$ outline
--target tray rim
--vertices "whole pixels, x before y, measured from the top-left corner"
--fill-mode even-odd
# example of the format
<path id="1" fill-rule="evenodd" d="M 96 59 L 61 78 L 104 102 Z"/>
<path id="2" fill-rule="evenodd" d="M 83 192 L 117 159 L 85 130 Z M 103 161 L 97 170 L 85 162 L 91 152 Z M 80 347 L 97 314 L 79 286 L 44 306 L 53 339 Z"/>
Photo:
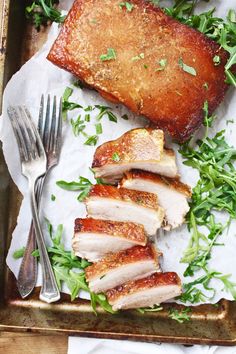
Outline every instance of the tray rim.
<path id="1" fill-rule="evenodd" d="M 232 346 L 236 345 L 236 328 L 232 329 L 233 339 L 219 340 L 210 338 L 188 337 L 165 336 L 156 334 L 146 335 L 148 334 L 121 333 L 117 333 L 110 331 L 84 330 L 78 329 L 74 330 L 72 329 L 52 328 L 34 325 L 35 326 L 21 325 L 16 320 L 15 324 L 7 324 L 8 316 L 12 314 L 16 308 L 14 301 L 8 304 L 7 301 L 0 303 L 0 310 L 6 313 L 3 321 L 0 315 L 0 331 L 28 331 L 52 334 L 78 335 L 81 336 L 86 337 L 135 340 L 148 342 L 159 341 L 167 343 L 196 344 L 223 345 Z M 3 0 L 0 9 L 0 41 L 1 45 L 0 49 L 0 90 L 1 94 L 0 99 L 0 110 L 1 106 L 2 95 L 6 79 L 5 74 L 5 70 L 7 58 L 7 53 L 9 22 L 9 18 L 10 8 L 13 2 L 12 0 Z M 236 301 L 232 302 L 224 299 L 224 303 L 227 304 L 227 312 L 224 319 L 231 322 L 230 313 L 232 309 L 236 313 Z M 236 322 L 233 315 L 233 327 L 236 327 Z M 26 310 L 30 311 L 30 307 Z"/>

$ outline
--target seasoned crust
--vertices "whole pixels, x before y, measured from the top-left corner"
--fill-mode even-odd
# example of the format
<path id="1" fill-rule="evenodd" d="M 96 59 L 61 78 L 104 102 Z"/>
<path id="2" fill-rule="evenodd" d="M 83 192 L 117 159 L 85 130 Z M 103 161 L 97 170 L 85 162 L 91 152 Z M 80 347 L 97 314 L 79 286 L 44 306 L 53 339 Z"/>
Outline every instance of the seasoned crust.
<path id="1" fill-rule="evenodd" d="M 144 128 L 138 128 L 129 131 L 124 134 L 116 140 L 106 142 L 98 147 L 95 152 L 92 165 L 92 168 L 101 167 L 107 164 L 121 164 L 134 161 L 134 162 L 145 161 L 160 161 L 162 157 L 164 142 L 164 136 L 163 131 L 158 129 Z M 118 154 L 118 161 L 114 161 L 113 156 L 114 154 Z"/>
<path id="2" fill-rule="evenodd" d="M 143 225 L 130 222 L 122 222 L 105 220 L 101 220 L 90 218 L 77 218 L 75 221 L 75 227 L 74 229 L 75 233 L 94 233 L 105 234 L 110 235 L 116 237 L 120 237 L 128 240 L 137 242 L 145 246 L 147 240 L 147 236 L 145 231 Z"/>
<path id="3" fill-rule="evenodd" d="M 144 247 L 142 246 L 135 246 L 126 250 L 115 253 L 109 255 L 103 259 L 87 267 L 85 270 L 86 279 L 88 282 L 95 278 L 99 277 L 101 275 L 105 274 L 109 271 L 113 269 L 118 268 L 127 264 L 136 263 L 134 262 L 153 260 L 156 264 L 157 269 L 158 267 L 157 259 L 158 255 L 154 246 L 150 244 Z"/>
<path id="4" fill-rule="evenodd" d="M 153 173 L 135 169 L 128 172 L 126 172 L 124 178 L 121 180 L 120 185 L 122 188 L 124 186 L 125 182 L 126 181 L 130 179 L 144 179 L 149 181 L 155 183 L 163 184 L 165 186 L 176 190 L 177 191 L 186 195 L 186 197 L 190 198 L 192 194 L 191 189 L 189 186 L 183 183 L 177 178 L 170 178 L 158 175 Z"/>
<path id="5" fill-rule="evenodd" d="M 157 209 L 159 208 L 158 203 L 158 196 L 152 193 L 131 190 L 124 188 L 118 188 L 113 186 L 97 184 L 93 186 L 92 187 L 86 199 L 86 200 L 97 197 L 115 199 L 126 202 L 135 203 L 143 207 L 148 208 Z"/>
<path id="6" fill-rule="evenodd" d="M 120 0 L 76 0 L 66 19 L 59 35 L 48 55 L 48 59 L 55 64 L 73 73 L 90 86 L 94 88 L 107 99 L 116 102 L 121 102 L 137 114 L 143 114 L 160 128 L 166 130 L 176 139 L 180 141 L 186 140 L 202 122 L 204 115 L 203 109 L 204 102 L 208 101 L 210 115 L 223 99 L 228 86 L 225 82 L 226 78 L 224 69 L 228 56 L 227 52 L 216 43 L 198 31 L 189 27 L 166 15 L 158 8 L 143 0 L 133 0 L 134 8 L 129 12 L 119 7 Z M 107 53 L 108 47 L 116 50 L 116 60 L 100 61 L 100 55 Z M 178 63 L 181 57 L 184 63 L 194 68 L 198 72 L 196 76 L 191 75 L 183 70 Z M 167 64 L 164 70 L 158 71 L 160 59 L 167 59 Z M 219 65 L 214 65 L 213 59 L 216 54 L 222 59 Z M 135 61 L 130 60 L 142 52 L 145 58 Z M 207 82 L 208 88 L 204 86 Z"/>
<path id="7" fill-rule="evenodd" d="M 139 279 L 134 281 L 130 281 L 122 285 L 116 287 L 107 291 L 106 294 L 108 301 L 111 305 L 120 298 L 143 290 L 147 290 L 154 287 L 173 285 L 181 286 L 181 281 L 177 273 L 173 272 L 167 272 L 165 273 L 155 273 L 145 278 Z"/>

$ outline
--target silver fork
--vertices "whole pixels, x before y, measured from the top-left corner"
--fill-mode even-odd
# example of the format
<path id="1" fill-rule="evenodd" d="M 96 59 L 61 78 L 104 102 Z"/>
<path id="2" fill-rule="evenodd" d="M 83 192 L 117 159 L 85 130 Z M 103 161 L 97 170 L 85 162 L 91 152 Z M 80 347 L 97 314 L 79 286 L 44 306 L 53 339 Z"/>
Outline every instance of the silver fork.
<path id="1" fill-rule="evenodd" d="M 51 168 L 58 164 L 61 147 L 61 132 L 62 128 L 61 99 L 59 105 L 57 114 L 57 107 L 56 98 L 54 95 L 52 110 L 50 105 L 51 99 L 49 94 L 47 98 L 46 113 L 44 115 L 44 97 L 42 94 L 40 104 L 38 124 L 38 130 L 43 143 L 47 158 L 47 169 L 45 175 L 38 180 L 36 188 L 36 199 L 38 206 L 40 201 L 42 193 L 43 185 L 46 176 Z M 36 284 L 37 278 L 37 261 L 36 257 L 32 256 L 32 252 L 36 249 L 36 238 L 34 230 L 33 223 L 31 223 L 26 247 L 20 268 L 17 281 L 17 286 L 22 298 L 27 297 L 33 290 Z M 29 114 L 27 110 L 27 114 Z"/>
<path id="2" fill-rule="evenodd" d="M 39 177 L 45 175 L 47 160 L 43 145 L 38 132 L 30 118 L 29 112 L 22 106 L 8 108 L 8 113 L 18 145 L 21 162 L 22 174 L 28 179 L 29 185 L 30 199 L 33 221 L 42 269 L 43 278 L 43 282 L 40 294 L 40 299 L 48 303 L 56 301 L 60 298 L 60 295 L 50 261 L 48 255 L 38 216 L 38 209 L 35 196 L 35 189 L 36 183 Z"/>

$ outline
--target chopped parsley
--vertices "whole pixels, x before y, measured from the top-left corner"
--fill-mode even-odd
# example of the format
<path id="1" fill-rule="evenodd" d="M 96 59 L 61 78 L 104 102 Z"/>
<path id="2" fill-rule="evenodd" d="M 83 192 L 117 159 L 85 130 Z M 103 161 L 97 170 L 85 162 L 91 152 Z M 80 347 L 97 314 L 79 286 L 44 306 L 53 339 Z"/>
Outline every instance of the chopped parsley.
<path id="1" fill-rule="evenodd" d="M 193 67 L 189 66 L 188 65 L 184 63 L 182 58 L 179 58 L 179 59 L 178 63 L 180 68 L 187 73 L 193 76 L 196 76 L 197 75 L 196 71 Z"/>
<path id="2" fill-rule="evenodd" d="M 103 131 L 101 123 L 98 123 L 95 125 L 96 129 L 96 134 L 102 134 Z"/>
<path id="3" fill-rule="evenodd" d="M 144 53 L 140 53 L 140 54 L 131 58 L 132 61 L 137 61 L 145 58 L 145 57 Z"/>
<path id="4" fill-rule="evenodd" d="M 112 48 L 108 48 L 107 50 L 107 54 L 103 54 L 100 56 L 100 60 L 103 61 L 108 61 L 116 59 L 116 53 L 114 49 Z"/>
<path id="5" fill-rule="evenodd" d="M 115 162 L 119 162 L 120 161 L 120 157 L 118 153 L 117 152 L 113 152 L 115 153 L 112 155 L 112 160 Z"/>
<path id="6" fill-rule="evenodd" d="M 128 2 L 123 2 L 119 3 L 120 10 L 121 9 L 126 8 L 127 11 L 130 12 L 133 10 L 134 6 L 132 3 Z"/>
<path id="7" fill-rule="evenodd" d="M 207 82 L 206 82 L 203 84 L 203 88 L 207 90 L 209 89 L 209 86 Z"/>
<path id="8" fill-rule="evenodd" d="M 127 114 L 123 114 L 121 117 L 122 119 L 126 120 L 130 119 L 129 118 Z"/>
<path id="9" fill-rule="evenodd" d="M 93 136 L 89 136 L 88 138 L 84 143 L 84 145 L 94 146 L 96 145 L 98 140 L 98 136 L 96 135 L 91 135 Z"/>
<path id="10" fill-rule="evenodd" d="M 56 200 L 56 196 L 53 194 L 51 194 L 51 201 L 55 201 Z"/>
<path id="11" fill-rule="evenodd" d="M 221 63 L 221 59 L 220 56 L 216 55 L 215 55 L 213 59 L 213 62 L 215 66 L 217 66 Z"/>
<path id="12" fill-rule="evenodd" d="M 155 70 L 156 71 L 163 71 L 165 68 L 167 64 L 167 59 L 162 59 L 158 62 L 160 66 L 160 67 Z"/>

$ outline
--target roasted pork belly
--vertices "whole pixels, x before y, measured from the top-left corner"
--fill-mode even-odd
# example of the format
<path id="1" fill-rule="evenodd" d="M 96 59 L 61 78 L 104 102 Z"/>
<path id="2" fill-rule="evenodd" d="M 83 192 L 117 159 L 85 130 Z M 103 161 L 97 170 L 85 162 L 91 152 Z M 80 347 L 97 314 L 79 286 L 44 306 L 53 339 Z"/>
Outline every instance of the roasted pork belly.
<path id="1" fill-rule="evenodd" d="M 86 199 L 85 200 L 88 216 L 96 219 L 111 220 L 126 222 L 134 222 L 143 225 L 145 230 L 148 235 L 155 235 L 156 231 L 162 224 L 164 217 L 164 210 L 158 204 L 158 199 L 156 194 L 131 190 L 123 188 L 117 188 L 113 186 L 103 185 L 94 185 L 91 189 Z"/>
<path id="2" fill-rule="evenodd" d="M 160 270 L 158 259 L 158 253 L 153 245 L 149 244 L 146 246 L 135 246 L 129 249 L 115 253 L 109 255 L 100 261 L 86 268 L 85 271 L 86 279 L 89 284 L 90 290 L 96 293 L 102 292 L 122 284 L 132 279 L 133 280 L 148 276 L 155 272 L 161 271 Z"/>
<path id="3" fill-rule="evenodd" d="M 158 201 L 159 205 L 163 208 L 165 212 L 164 225 L 164 229 L 169 230 L 177 227 L 184 222 L 184 218 L 188 211 L 189 211 L 189 207 L 187 199 L 191 197 L 191 191 L 190 187 L 185 184 L 181 183 L 178 179 L 172 179 L 160 176 L 156 174 L 148 173 L 143 171 L 137 170 L 132 170 L 125 175 L 120 184 L 121 186 L 129 189 L 142 191 L 156 193 L 158 197 Z"/>
<path id="4" fill-rule="evenodd" d="M 202 122 L 204 117 L 204 102 L 208 102 L 210 116 L 223 99 L 228 86 L 226 82 L 225 67 L 228 57 L 228 53 L 215 42 L 196 30 L 191 28 L 168 16 L 159 8 L 152 5 L 149 1 L 139 0 L 132 0 L 133 9 L 129 11 L 124 7 L 120 7 L 120 0 L 76 0 L 63 25 L 59 35 L 51 49 L 48 58 L 53 63 L 73 73 L 88 85 L 94 88 L 105 98 L 113 102 L 121 102 L 135 113 L 144 115 L 160 128 L 169 132 L 172 136 L 180 141 L 186 140 Z M 219 62 L 215 66 L 214 59 L 217 55 Z"/>
<path id="5" fill-rule="evenodd" d="M 172 272 L 168 272 L 164 273 L 155 273 L 145 278 L 137 280 L 130 281 L 122 285 L 110 290 L 106 293 L 108 301 L 111 304 L 114 311 L 122 309 L 128 309 L 144 307 L 149 307 L 163 302 L 171 299 L 181 294 L 181 283 L 180 279 L 176 273 Z"/>
<path id="6" fill-rule="evenodd" d="M 147 241 L 147 237 L 143 225 L 137 224 L 130 222 L 123 222 L 104 220 L 99 220 L 91 218 L 82 219 L 81 217 L 75 220 L 75 230 L 72 246 L 74 252 L 78 257 L 84 258 L 92 262 L 95 262 L 103 258 L 110 253 L 113 253 L 130 248 L 136 245 L 145 246 Z"/>
<path id="7" fill-rule="evenodd" d="M 125 172 L 135 168 L 144 170 L 170 177 L 177 177 L 177 169 L 174 152 L 171 150 L 163 149 L 164 143 L 163 131 L 157 129 L 143 128 L 139 128 L 128 131 L 116 140 L 106 142 L 97 148 L 95 152 L 92 167 L 96 178 L 102 178 L 105 182 L 113 184 L 117 183 Z"/>

